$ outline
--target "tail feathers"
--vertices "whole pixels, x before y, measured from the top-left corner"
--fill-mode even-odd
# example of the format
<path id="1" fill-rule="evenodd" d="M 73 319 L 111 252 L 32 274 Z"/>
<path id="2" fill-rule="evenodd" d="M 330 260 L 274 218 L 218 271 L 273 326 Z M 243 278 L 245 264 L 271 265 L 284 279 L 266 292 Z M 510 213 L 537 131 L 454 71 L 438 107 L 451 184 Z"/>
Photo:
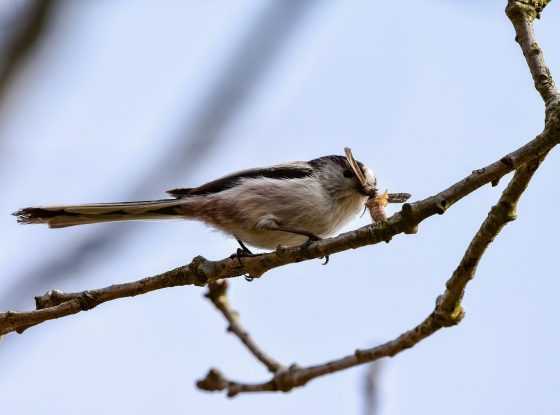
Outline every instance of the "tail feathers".
<path id="1" fill-rule="evenodd" d="M 19 223 L 26 224 L 47 224 L 51 228 L 59 228 L 78 225 L 105 222 L 154 219 L 171 219 L 185 216 L 182 206 L 186 202 L 176 199 L 164 199 L 166 200 L 131 202 L 91 204 L 44 207 L 31 207 L 22 209 L 14 213 Z"/>

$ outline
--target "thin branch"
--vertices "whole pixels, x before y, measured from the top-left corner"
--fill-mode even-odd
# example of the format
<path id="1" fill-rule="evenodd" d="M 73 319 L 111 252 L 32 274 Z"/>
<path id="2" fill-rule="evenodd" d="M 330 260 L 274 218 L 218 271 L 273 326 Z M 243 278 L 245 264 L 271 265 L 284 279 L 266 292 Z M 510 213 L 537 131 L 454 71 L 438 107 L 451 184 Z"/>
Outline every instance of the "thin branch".
<path id="1" fill-rule="evenodd" d="M 543 99 L 547 108 L 551 105 L 560 102 L 559 94 L 549 69 L 545 63 L 542 51 L 535 38 L 533 27 L 533 21 L 537 18 L 544 7 L 548 4 L 548 0 L 509 0 L 506 9 L 506 13 L 513 25 L 516 33 L 516 40 L 519 44 L 522 50 L 531 73 L 536 88 Z"/>
<path id="2" fill-rule="evenodd" d="M 40 297 L 36 297 L 37 310 L 26 312 L 10 312 L 0 313 L 0 335 L 15 331 L 22 331 L 30 326 L 90 309 L 104 302 L 137 295 L 164 288 L 187 285 L 204 286 L 219 279 L 230 278 L 248 274 L 255 278 L 262 276 L 268 270 L 289 264 L 322 257 L 347 250 L 391 240 L 393 236 L 402 233 L 415 233 L 420 222 L 436 214 L 442 214 L 456 202 L 486 184 L 496 181 L 519 166 L 543 156 L 560 141 L 560 107 L 556 107 L 549 118 L 544 131 L 533 140 L 499 160 L 481 169 L 474 170 L 471 174 L 438 194 L 411 204 L 404 204 L 402 209 L 381 224 L 365 226 L 338 236 L 295 247 L 280 247 L 274 252 L 243 258 L 241 264 L 237 259 L 227 258 L 220 261 L 209 261 L 199 255 L 189 264 L 152 277 L 133 282 L 114 285 L 99 289 L 73 293 L 64 293 L 57 291 L 52 291 Z M 64 307 L 58 306 L 65 302 L 69 302 Z"/>
<path id="3" fill-rule="evenodd" d="M 306 367 L 292 366 L 275 374 L 270 380 L 259 384 L 250 384 L 229 380 L 216 369 L 211 369 L 203 380 L 196 382 L 199 388 L 208 391 L 218 391 L 227 390 L 227 397 L 233 397 L 240 393 L 281 391 L 286 392 L 294 388 L 303 386 L 313 379 L 377 360 L 384 357 L 391 357 L 412 347 L 441 328 L 458 324 L 464 316 L 461 303 L 465 287 L 474 276 L 478 264 L 486 249 L 507 223 L 515 219 L 516 205 L 541 161 L 535 160 L 522 167 L 517 171 L 497 203 L 492 209 L 471 242 L 456 270 L 446 284 L 446 290 L 438 299 L 434 310 L 427 318 L 414 328 L 402 334 L 395 339 L 375 347 L 356 351 L 350 355 L 318 365 Z"/>
<path id="4" fill-rule="evenodd" d="M 219 280 L 209 284 L 206 296 L 222 314 L 229 324 L 228 331 L 232 332 L 242 342 L 258 361 L 260 361 L 271 373 L 275 373 L 284 368 L 283 365 L 278 362 L 274 359 L 266 354 L 255 342 L 239 321 L 239 316 L 237 312 L 230 307 L 227 296 L 227 291 L 228 285 L 226 280 Z"/>
<path id="5" fill-rule="evenodd" d="M 534 160 L 519 168 L 503 193 L 499 201 L 490 211 L 488 216 L 475 235 L 458 267 L 446 284 L 446 291 L 438 300 L 438 308 L 444 315 L 451 313 L 459 307 L 466 285 L 474 276 L 478 264 L 486 249 L 507 223 L 516 219 L 516 208 L 520 197 L 526 189 L 531 179 L 545 156 L 541 158 Z"/>

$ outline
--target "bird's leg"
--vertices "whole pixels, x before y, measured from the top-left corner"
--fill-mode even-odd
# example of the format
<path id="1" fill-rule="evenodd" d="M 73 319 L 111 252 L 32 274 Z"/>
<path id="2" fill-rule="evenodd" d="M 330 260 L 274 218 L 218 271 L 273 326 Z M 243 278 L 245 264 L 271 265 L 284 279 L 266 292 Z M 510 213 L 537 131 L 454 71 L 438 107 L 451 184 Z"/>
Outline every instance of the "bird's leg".
<path id="1" fill-rule="evenodd" d="M 238 248 L 237 252 L 237 256 L 244 256 L 248 257 L 251 256 L 255 256 L 255 255 L 243 242 L 243 241 L 236 237 L 236 239 L 241 248 Z"/>
<path id="2" fill-rule="evenodd" d="M 235 253 L 230 256 L 230 258 L 237 258 L 237 259 L 241 268 L 243 265 L 241 259 L 243 257 L 250 257 L 257 256 L 257 254 L 255 254 L 244 244 L 242 240 L 235 236 L 236 241 L 237 241 L 240 246 Z M 245 278 L 247 281 L 251 281 L 254 279 L 247 274 L 246 273 Z"/>
<path id="3" fill-rule="evenodd" d="M 278 231 L 296 234 L 304 236 L 308 238 L 306 242 L 302 245 L 306 246 L 312 242 L 315 241 L 321 240 L 322 238 L 313 233 L 303 229 L 282 226 L 278 224 L 275 220 L 271 219 L 267 219 L 259 224 L 259 228 L 261 229 L 273 231 Z M 329 262 L 329 256 L 321 257 L 325 259 L 324 266 Z"/>

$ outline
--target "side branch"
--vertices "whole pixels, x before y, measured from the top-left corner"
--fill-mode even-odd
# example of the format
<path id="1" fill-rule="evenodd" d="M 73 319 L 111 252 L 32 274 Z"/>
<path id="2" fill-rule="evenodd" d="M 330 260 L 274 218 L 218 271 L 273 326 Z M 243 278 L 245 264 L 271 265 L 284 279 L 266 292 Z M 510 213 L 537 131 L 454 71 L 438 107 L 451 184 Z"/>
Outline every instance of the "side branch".
<path id="1" fill-rule="evenodd" d="M 240 323 L 238 313 L 230 307 L 227 295 L 227 291 L 228 285 L 226 280 L 219 280 L 208 285 L 208 291 L 205 296 L 211 301 L 229 323 L 228 330 L 238 337 L 239 339 L 253 355 L 260 362 L 272 373 L 278 372 L 284 366 L 266 354 L 256 343 Z"/>
<path id="2" fill-rule="evenodd" d="M 464 316 L 461 302 L 466 285 L 474 276 L 478 264 L 486 249 L 507 223 L 515 219 L 517 203 L 539 165 L 541 160 L 536 160 L 518 169 L 497 203 L 490 211 L 471 242 L 458 266 L 446 284 L 446 290 L 437 300 L 435 309 L 427 318 L 414 328 L 402 334 L 395 339 L 375 347 L 356 351 L 350 355 L 318 365 L 301 368 L 295 365 L 274 375 L 271 380 L 258 384 L 250 384 L 229 380 L 216 369 L 211 369 L 203 380 L 197 381 L 197 386 L 203 390 L 212 391 L 226 390 L 229 398 L 241 393 L 281 391 L 286 392 L 294 388 L 303 386 L 311 380 L 359 365 L 372 362 L 384 357 L 391 357 L 413 346 L 442 328 L 458 324 Z"/>
<path id="3" fill-rule="evenodd" d="M 535 172 L 544 158 L 530 162 L 518 169 L 496 205 L 492 207 L 487 217 L 469 245 L 460 263 L 446 284 L 446 291 L 438 300 L 437 310 L 445 316 L 459 309 L 467 283 L 474 277 L 479 261 L 490 244 L 507 223 L 516 219 L 516 210 L 518 201 L 528 185 Z"/>
<path id="4" fill-rule="evenodd" d="M 547 108 L 551 105 L 560 102 L 560 97 L 549 69 L 544 60 L 543 53 L 535 38 L 533 27 L 533 23 L 548 2 L 541 0 L 509 0 L 506 9 L 506 13 L 513 25 L 516 33 L 516 40 L 519 44 L 522 50 L 531 73 L 536 88 L 543 99 Z"/>

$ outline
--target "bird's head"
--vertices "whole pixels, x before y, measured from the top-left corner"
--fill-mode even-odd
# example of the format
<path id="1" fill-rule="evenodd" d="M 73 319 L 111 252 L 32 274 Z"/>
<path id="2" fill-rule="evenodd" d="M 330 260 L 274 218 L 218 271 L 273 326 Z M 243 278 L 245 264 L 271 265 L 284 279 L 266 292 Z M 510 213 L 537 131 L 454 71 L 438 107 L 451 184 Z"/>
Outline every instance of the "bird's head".
<path id="1" fill-rule="evenodd" d="M 321 157 L 308 162 L 315 171 L 315 174 L 330 194 L 336 197 L 344 197 L 353 196 L 359 194 L 365 197 L 375 197 L 377 190 L 376 186 L 377 184 L 376 179 L 372 171 L 362 163 L 354 159 L 350 150 L 351 149 L 345 148 L 346 156 L 333 155 Z"/>

